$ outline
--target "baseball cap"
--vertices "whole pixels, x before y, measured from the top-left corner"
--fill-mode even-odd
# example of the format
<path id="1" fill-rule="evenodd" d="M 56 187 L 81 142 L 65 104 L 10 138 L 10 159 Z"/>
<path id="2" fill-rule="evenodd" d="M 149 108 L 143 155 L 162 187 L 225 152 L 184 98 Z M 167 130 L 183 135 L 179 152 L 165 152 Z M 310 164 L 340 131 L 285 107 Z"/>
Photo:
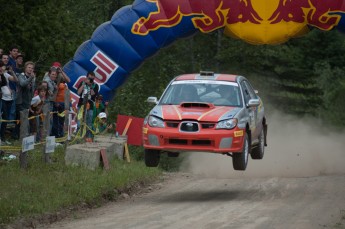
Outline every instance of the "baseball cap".
<path id="1" fill-rule="evenodd" d="M 61 67 L 61 66 L 60 62 L 54 62 L 52 65 L 52 67 L 57 67 L 55 68 Z"/>
<path id="2" fill-rule="evenodd" d="M 24 55 L 22 54 L 18 54 L 16 58 L 17 60 L 19 57 L 23 57 L 24 59 Z"/>
<path id="3" fill-rule="evenodd" d="M 100 119 L 104 118 L 108 118 L 107 117 L 106 113 L 102 112 L 98 114 L 98 116 Z"/>

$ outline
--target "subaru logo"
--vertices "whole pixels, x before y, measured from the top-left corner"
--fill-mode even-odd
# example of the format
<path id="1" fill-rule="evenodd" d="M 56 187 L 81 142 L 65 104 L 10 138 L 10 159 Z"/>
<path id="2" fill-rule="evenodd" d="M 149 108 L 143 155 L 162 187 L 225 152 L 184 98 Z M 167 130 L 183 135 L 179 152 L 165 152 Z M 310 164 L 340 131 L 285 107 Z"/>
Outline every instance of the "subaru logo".
<path id="1" fill-rule="evenodd" d="M 193 130 L 193 123 L 186 123 L 186 126 L 188 130 Z"/>

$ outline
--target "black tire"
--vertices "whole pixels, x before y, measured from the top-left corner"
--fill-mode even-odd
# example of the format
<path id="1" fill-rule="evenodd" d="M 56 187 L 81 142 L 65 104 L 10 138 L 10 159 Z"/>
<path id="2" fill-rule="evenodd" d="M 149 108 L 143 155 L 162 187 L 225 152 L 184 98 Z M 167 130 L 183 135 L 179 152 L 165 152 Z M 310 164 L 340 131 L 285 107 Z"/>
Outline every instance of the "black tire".
<path id="1" fill-rule="evenodd" d="M 251 156 L 252 159 L 262 159 L 264 155 L 265 141 L 264 129 L 262 129 L 260 134 L 259 137 L 259 141 L 258 145 L 254 148 L 252 149 Z"/>
<path id="2" fill-rule="evenodd" d="M 168 152 L 168 157 L 179 157 L 179 153 L 175 152 Z"/>
<path id="3" fill-rule="evenodd" d="M 243 148 L 242 152 L 233 153 L 233 158 L 232 156 L 233 162 L 233 168 L 236 170 L 246 170 L 247 164 L 248 164 L 248 160 L 250 149 L 250 145 L 249 140 L 248 133 L 245 133 L 244 145 Z"/>
<path id="4" fill-rule="evenodd" d="M 144 153 L 145 165 L 148 167 L 157 167 L 159 163 L 160 159 L 160 151 L 156 150 L 149 149 L 145 149 Z"/>

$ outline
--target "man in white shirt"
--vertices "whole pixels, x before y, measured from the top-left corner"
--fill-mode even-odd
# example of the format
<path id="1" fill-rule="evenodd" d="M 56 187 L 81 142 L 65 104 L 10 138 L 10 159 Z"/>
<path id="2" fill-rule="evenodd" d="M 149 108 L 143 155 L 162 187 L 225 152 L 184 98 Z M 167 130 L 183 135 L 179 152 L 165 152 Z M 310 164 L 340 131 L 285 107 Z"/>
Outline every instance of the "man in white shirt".
<path id="1" fill-rule="evenodd" d="M 3 145 L 3 143 L 7 144 L 11 144 L 5 139 L 5 135 L 7 126 L 7 122 L 8 118 L 9 118 L 9 113 L 11 109 L 12 104 L 14 101 L 13 95 L 11 90 L 10 89 L 9 85 L 9 81 L 17 82 L 18 80 L 16 75 L 13 70 L 11 66 L 9 66 L 9 68 L 6 73 L 6 66 L 2 65 L 0 71 L 0 75 L 4 76 L 6 82 L 4 82 L 1 86 L 1 91 L 2 97 L 1 95 L 2 111 L 2 119 L 7 121 L 1 122 L 1 140 Z"/>

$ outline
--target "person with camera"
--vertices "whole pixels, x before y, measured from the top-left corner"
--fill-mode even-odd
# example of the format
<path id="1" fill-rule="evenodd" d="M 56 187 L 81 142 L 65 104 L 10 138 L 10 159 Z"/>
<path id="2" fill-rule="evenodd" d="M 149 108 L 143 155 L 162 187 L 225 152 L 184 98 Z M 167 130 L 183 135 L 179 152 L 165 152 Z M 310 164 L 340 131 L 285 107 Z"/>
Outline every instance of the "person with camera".
<path id="1" fill-rule="evenodd" d="M 84 108 L 84 112 L 86 112 L 86 119 L 85 121 L 87 126 L 90 128 L 92 127 L 93 112 L 95 101 L 96 98 L 99 92 L 99 86 L 98 84 L 94 82 L 95 77 L 95 73 L 93 72 L 88 72 L 85 79 L 84 80 L 79 86 L 77 92 L 80 97 L 78 103 L 78 108 L 80 109 L 83 104 Z M 92 134 L 88 129 L 87 134 L 87 138 L 92 138 Z M 80 127 L 80 120 L 78 120 L 79 125 Z"/>
<path id="2" fill-rule="evenodd" d="M 53 119 L 52 135 L 58 138 L 60 138 L 64 136 L 64 127 L 65 117 L 61 116 L 60 114 L 65 111 L 69 111 L 69 107 L 65 107 L 65 91 L 69 89 L 68 88 L 67 83 L 70 83 L 70 79 L 63 70 L 59 62 L 55 62 L 54 64 L 58 66 L 57 70 L 58 74 L 57 80 L 56 85 L 57 83 L 57 89 L 55 97 L 54 95 L 55 101 Z"/>

